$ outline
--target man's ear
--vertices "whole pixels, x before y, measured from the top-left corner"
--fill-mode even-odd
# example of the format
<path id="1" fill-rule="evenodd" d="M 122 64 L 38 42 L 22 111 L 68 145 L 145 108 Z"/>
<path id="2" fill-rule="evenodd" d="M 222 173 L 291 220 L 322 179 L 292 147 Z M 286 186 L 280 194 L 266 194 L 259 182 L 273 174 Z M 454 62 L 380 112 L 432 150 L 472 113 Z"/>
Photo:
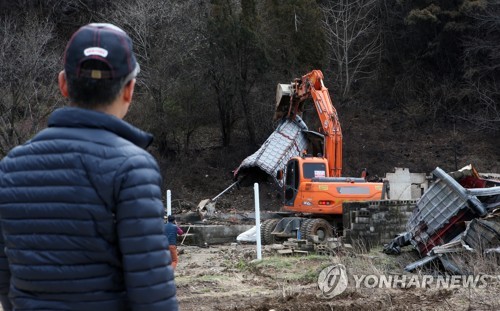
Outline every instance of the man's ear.
<path id="1" fill-rule="evenodd" d="M 122 92 L 121 91 L 120 100 L 121 104 L 120 107 L 119 118 L 123 119 L 128 112 L 130 105 L 132 101 L 136 79 L 133 79 L 125 85 Z"/>
<path id="2" fill-rule="evenodd" d="M 132 100 L 133 95 L 136 81 L 136 79 L 133 79 L 125 85 L 124 90 L 122 95 L 124 101 L 130 104 Z"/>
<path id="3" fill-rule="evenodd" d="M 63 97 L 68 98 L 69 96 L 67 84 L 67 80 L 66 79 L 64 70 L 60 72 L 58 76 L 58 83 L 60 91 L 63 96 Z"/>

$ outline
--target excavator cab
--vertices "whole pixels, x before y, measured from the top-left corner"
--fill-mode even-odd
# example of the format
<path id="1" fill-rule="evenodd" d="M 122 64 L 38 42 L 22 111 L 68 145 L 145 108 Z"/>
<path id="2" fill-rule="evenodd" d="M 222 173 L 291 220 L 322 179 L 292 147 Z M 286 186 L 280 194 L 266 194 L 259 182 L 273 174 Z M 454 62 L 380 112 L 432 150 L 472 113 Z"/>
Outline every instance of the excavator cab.
<path id="1" fill-rule="evenodd" d="M 285 206 L 289 206 L 293 207 L 298 203 L 294 202 L 298 199 L 297 195 L 300 191 L 302 184 L 309 183 L 315 178 L 321 178 L 326 177 L 327 171 L 328 171 L 326 159 L 309 156 L 304 156 L 300 157 L 295 157 L 289 160 L 287 164 L 284 186 L 284 190 Z"/>
<path id="2" fill-rule="evenodd" d="M 342 203 L 348 201 L 359 201 L 380 200 L 383 196 L 383 184 L 376 182 L 367 182 L 364 178 L 356 177 L 334 177 L 328 176 L 329 167 L 327 159 L 322 157 L 304 156 L 291 158 L 287 164 L 284 182 L 284 204 L 283 209 L 290 212 L 310 214 L 342 215 Z"/>

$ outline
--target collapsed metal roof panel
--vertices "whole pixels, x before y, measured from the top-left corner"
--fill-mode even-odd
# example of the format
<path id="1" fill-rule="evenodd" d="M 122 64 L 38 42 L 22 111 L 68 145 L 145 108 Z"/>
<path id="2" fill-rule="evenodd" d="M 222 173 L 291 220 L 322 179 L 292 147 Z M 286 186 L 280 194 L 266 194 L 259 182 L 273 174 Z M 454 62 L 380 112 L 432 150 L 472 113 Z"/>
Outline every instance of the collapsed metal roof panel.
<path id="1" fill-rule="evenodd" d="M 462 256 L 465 252 L 494 253 L 500 253 L 500 209 L 494 209 L 500 207 L 500 181 L 482 178 L 470 164 L 458 171 L 447 174 L 438 167 L 432 173 L 438 178 L 417 203 L 416 207 L 406 226 L 407 232 L 401 233 L 390 243 L 384 246 L 384 252 L 388 254 L 401 254 L 401 247 L 412 244 L 424 258 L 407 266 L 405 270 L 410 271 L 427 264 L 438 257 L 444 267 L 449 273 L 462 274 L 469 273 L 467 265 Z"/>
<path id="2" fill-rule="evenodd" d="M 256 170 L 260 170 L 272 176 L 279 185 L 282 186 L 282 181 L 275 178 L 279 169 L 285 169 L 286 164 L 290 158 L 300 155 L 301 151 L 307 148 L 308 141 L 303 131 L 309 130 L 306 125 L 300 117 L 296 115 L 295 120 L 284 119 L 258 150 L 253 154 L 244 159 L 234 173 L 236 179 L 239 175 L 252 175 Z"/>
<path id="3" fill-rule="evenodd" d="M 474 196 L 487 196 L 500 195 L 500 187 L 492 187 L 488 188 L 483 188 L 467 189 L 467 193 Z"/>
<path id="4" fill-rule="evenodd" d="M 448 174 L 438 167 L 432 172 L 438 179 L 424 194 L 417 204 L 415 209 L 406 226 L 412 237 L 411 243 L 424 255 L 433 247 L 447 242 L 465 229 L 461 227 L 461 222 L 465 220 L 469 220 L 473 218 L 486 215 L 486 207 L 479 201 L 477 197 L 472 195 Z"/>
<path id="5" fill-rule="evenodd" d="M 484 218 L 476 218 L 468 222 L 465 231 L 447 243 L 433 248 L 426 257 L 406 266 L 405 271 L 412 271 L 423 266 L 436 259 L 439 258 L 445 270 L 453 274 L 468 274 L 472 273 L 476 258 L 469 256 L 475 253 L 476 255 L 486 259 L 485 255 L 491 253 L 496 253 L 500 248 L 500 210 L 494 211 Z M 495 257 L 490 257 L 493 265 L 496 263 Z"/>
<path id="6" fill-rule="evenodd" d="M 462 239 L 465 244 L 474 250 L 482 252 L 486 250 L 486 249 L 498 247 L 500 246 L 500 213 L 497 215 L 492 215 L 492 217 L 488 217 L 483 219 L 473 219 L 467 226 L 467 228 L 463 235 Z"/>

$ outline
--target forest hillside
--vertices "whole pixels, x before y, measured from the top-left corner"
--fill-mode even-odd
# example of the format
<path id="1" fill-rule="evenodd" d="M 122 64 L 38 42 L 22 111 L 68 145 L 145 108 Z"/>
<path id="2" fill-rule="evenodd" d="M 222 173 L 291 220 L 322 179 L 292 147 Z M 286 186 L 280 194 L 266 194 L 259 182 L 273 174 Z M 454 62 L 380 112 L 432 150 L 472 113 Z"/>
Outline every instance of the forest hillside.
<path id="1" fill-rule="evenodd" d="M 413 172 L 429 172 L 437 166 L 451 171 L 471 163 L 481 172 L 500 172 L 500 2 L 496 0 L 229 0 L 172 0 L 162 1 L 140 0 L 83 0 L 7 1 L 0 2 L 0 157 L 44 127 L 48 115 L 55 109 L 67 104 L 57 91 L 57 74 L 62 68 L 62 52 L 71 34 L 82 25 L 91 22 L 110 22 L 122 27 L 132 38 L 141 68 L 134 101 L 126 120 L 156 136 L 151 151 L 161 164 L 164 180 L 164 190 L 171 189 L 175 201 L 195 204 L 201 199 L 213 197 L 232 182 L 231 173 L 244 158 L 255 152 L 277 126 L 273 118 L 276 84 L 290 82 L 314 69 L 321 70 L 340 118 L 344 141 L 344 175 L 357 176 L 363 168 L 380 177 L 398 167 L 408 167 Z M 264 195 L 275 196 L 270 184 Z M 304 113 L 314 114 L 312 107 Z M 242 189 L 241 195 L 252 193 Z"/>

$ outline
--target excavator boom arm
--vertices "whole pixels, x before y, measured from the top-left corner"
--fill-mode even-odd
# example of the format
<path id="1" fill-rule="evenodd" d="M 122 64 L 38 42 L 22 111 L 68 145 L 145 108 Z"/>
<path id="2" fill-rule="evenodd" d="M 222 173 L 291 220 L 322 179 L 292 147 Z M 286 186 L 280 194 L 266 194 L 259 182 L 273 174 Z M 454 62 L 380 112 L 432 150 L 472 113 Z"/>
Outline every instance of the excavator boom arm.
<path id="1" fill-rule="evenodd" d="M 283 85 L 278 85 L 279 94 L 277 98 L 276 111 L 275 119 L 285 114 L 289 118 L 294 118 L 295 114 L 301 116 L 304 109 L 303 110 L 306 99 L 312 99 L 321 124 L 320 132 L 325 135 L 325 152 L 324 156 L 328 161 L 330 177 L 340 177 L 342 172 L 342 132 L 337 112 L 332 103 L 328 90 L 324 85 L 323 80 L 323 73 L 319 70 L 313 70 L 299 79 L 295 79 L 290 86 L 290 94 L 284 94 L 290 97 L 288 102 L 282 100 Z"/>

